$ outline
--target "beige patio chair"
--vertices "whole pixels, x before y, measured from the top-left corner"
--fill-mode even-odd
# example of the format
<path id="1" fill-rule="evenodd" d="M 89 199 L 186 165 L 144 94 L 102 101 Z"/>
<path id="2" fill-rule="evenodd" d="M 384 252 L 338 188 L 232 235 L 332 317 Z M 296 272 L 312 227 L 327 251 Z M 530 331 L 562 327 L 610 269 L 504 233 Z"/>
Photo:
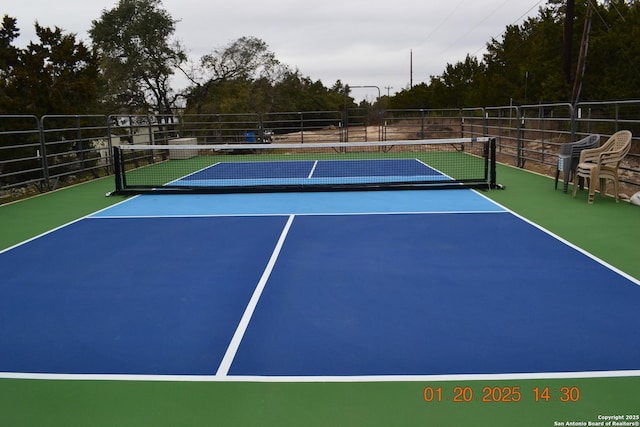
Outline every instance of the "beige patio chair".
<path id="1" fill-rule="evenodd" d="M 614 195 L 617 203 L 619 198 L 619 184 L 618 169 L 622 160 L 629 151 L 631 145 L 632 135 L 628 129 L 614 133 L 600 148 L 587 149 L 582 151 L 580 155 L 580 159 L 573 177 L 573 197 L 575 197 L 578 189 L 580 177 L 585 178 L 588 182 L 588 203 L 592 204 L 594 200 L 596 181 L 600 180 L 600 191 L 601 197 L 605 197 L 606 193 L 606 180 L 611 179 L 614 183 Z"/>

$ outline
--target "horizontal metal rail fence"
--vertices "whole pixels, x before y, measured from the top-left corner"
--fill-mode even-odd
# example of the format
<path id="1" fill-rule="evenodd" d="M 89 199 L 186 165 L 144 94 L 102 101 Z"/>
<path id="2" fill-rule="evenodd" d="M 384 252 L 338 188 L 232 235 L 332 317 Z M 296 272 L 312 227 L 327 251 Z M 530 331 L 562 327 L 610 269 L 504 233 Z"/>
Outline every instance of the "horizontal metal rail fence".
<path id="1" fill-rule="evenodd" d="M 608 136 L 620 130 L 630 130 L 634 136 L 631 150 L 620 166 L 620 181 L 638 191 L 640 186 L 640 101 L 616 101 L 614 102 L 584 102 L 577 105 L 575 115 L 576 136 L 581 137 L 593 133 Z"/>
<path id="2" fill-rule="evenodd" d="M 62 180 L 74 182 L 81 178 L 96 178 L 101 175 L 109 173 L 109 159 L 110 155 L 108 126 L 107 117 L 100 115 L 79 115 L 75 116 L 47 115 L 40 118 L 41 136 L 39 156 L 42 158 L 43 174 L 42 188 L 49 190 L 57 188 Z"/>
<path id="3" fill-rule="evenodd" d="M 44 151 L 41 128 L 41 122 L 38 117 L 29 115 L 2 115 L 0 119 L 0 191 L 17 187 L 37 186 L 44 182 L 48 182 L 47 167 L 43 160 L 42 153 Z"/>
<path id="4" fill-rule="evenodd" d="M 631 150 L 621 166 L 621 179 L 630 192 L 640 191 L 640 100 L 620 101 L 546 104 L 448 109 L 381 110 L 360 108 L 341 111 L 323 111 L 227 114 L 129 115 L 49 115 L 38 117 L 31 115 L 0 115 L 0 203 L 37 192 L 47 192 L 62 186 L 112 173 L 112 146 L 130 144 L 165 145 L 177 138 L 195 138 L 199 144 L 340 142 L 356 142 L 468 137 L 496 137 L 497 155 L 500 162 L 550 175 L 554 174 L 561 144 L 580 139 L 592 133 L 600 134 L 603 141 L 618 130 L 630 129 L 634 136 Z M 156 159 L 139 158 L 139 166 Z"/>

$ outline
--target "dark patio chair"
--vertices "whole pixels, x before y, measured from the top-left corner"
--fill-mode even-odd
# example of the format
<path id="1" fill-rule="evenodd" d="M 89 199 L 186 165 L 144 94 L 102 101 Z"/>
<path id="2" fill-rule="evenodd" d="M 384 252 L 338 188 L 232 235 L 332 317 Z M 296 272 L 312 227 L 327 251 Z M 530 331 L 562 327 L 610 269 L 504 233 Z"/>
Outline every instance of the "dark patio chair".
<path id="1" fill-rule="evenodd" d="M 558 182 L 561 171 L 563 174 L 563 192 L 567 193 L 568 189 L 568 185 L 572 178 L 576 170 L 577 165 L 579 161 L 581 151 L 585 149 L 598 148 L 600 143 L 600 135 L 592 134 L 578 141 L 571 143 L 566 143 L 561 145 L 555 177 L 555 189 L 558 189 Z"/>

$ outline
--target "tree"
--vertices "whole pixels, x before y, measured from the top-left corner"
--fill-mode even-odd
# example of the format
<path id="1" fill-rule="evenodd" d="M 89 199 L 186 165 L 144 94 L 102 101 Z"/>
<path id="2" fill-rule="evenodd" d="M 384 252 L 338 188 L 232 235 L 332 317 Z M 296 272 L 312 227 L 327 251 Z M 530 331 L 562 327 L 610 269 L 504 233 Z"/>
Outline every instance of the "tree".
<path id="1" fill-rule="evenodd" d="M 275 82 L 284 77 L 288 71 L 287 67 L 279 63 L 264 41 L 254 37 L 242 37 L 225 46 L 217 49 L 201 58 L 198 74 L 190 77 L 194 85 L 188 91 L 188 106 L 191 111 L 201 113 L 206 105 L 210 111 L 214 104 L 221 105 L 221 98 L 226 97 L 225 92 L 232 90 L 234 96 L 244 98 L 244 103 L 248 108 L 244 112 L 265 109 L 251 102 L 251 87 L 255 82 L 262 81 L 262 87 L 266 83 L 271 89 Z M 242 93 L 238 93 L 239 88 L 233 86 L 242 86 L 246 89 Z M 214 108 L 214 112 L 223 112 L 218 108 Z M 234 102 L 235 108 L 239 107 L 238 102 Z M 211 103 L 215 99 L 219 99 L 219 101 Z"/>
<path id="2" fill-rule="evenodd" d="M 34 24 L 39 41 L 32 41 L 22 50 L 12 44 L 19 34 L 16 19 L 4 15 L 0 29 L 0 114 L 21 115 L 67 115 L 92 112 L 96 110 L 99 81 L 98 74 L 98 60 L 91 50 L 81 42 L 76 41 L 75 34 L 65 34 L 58 28 L 50 29 Z M 18 179 L 40 179 L 40 160 L 34 155 L 35 147 L 39 141 L 39 135 L 33 132 L 33 119 L 16 117 L 0 121 L 0 145 L 13 147 L 3 151 L 9 161 L 0 166 L 9 177 L 4 184 L 9 184 Z M 82 142 L 75 141 L 76 133 L 68 134 L 62 131 L 47 134 L 61 142 L 47 146 L 47 156 L 57 155 L 61 158 L 78 149 Z M 56 122 L 54 128 L 61 129 L 73 122 L 73 118 L 50 117 L 48 123 Z M 12 132 L 3 135 L 4 125 Z M 22 133 L 14 131 L 23 129 L 32 131 Z M 64 170 L 61 165 L 56 171 Z"/>
<path id="3" fill-rule="evenodd" d="M 103 75 L 107 82 L 106 86 L 108 103 L 115 108 L 125 109 L 129 112 L 153 111 L 160 114 L 172 114 L 178 97 L 170 87 L 170 78 L 178 67 L 186 61 L 186 54 L 178 42 L 171 40 L 176 22 L 166 10 L 162 9 L 160 0 L 120 0 L 115 8 L 103 11 L 100 19 L 93 21 L 89 34 L 102 60 L 101 64 Z"/>
<path id="4" fill-rule="evenodd" d="M 0 29 L 0 112 L 6 109 L 12 101 L 7 92 L 12 83 L 13 75 L 15 68 L 19 60 L 19 50 L 13 45 L 13 41 L 20 35 L 16 19 L 8 16 L 4 15 Z"/>
<path id="5" fill-rule="evenodd" d="M 4 14 L 0 28 L 0 76 L 5 76 L 10 69 L 15 66 L 18 54 L 18 50 L 12 43 L 20 34 L 19 30 L 17 27 L 17 20 Z"/>
<path id="6" fill-rule="evenodd" d="M 201 65 L 207 74 L 210 74 L 210 79 L 215 81 L 232 80 L 254 80 L 261 77 L 268 77 L 272 75 L 280 63 L 277 61 L 273 52 L 269 51 L 268 46 L 263 40 L 253 37 L 241 37 L 221 49 L 217 49 L 210 54 L 204 55 L 201 60 Z"/>
<path id="7" fill-rule="evenodd" d="M 403 89 L 390 98 L 389 103 L 389 109 L 407 109 L 430 108 L 433 104 L 430 96 L 431 86 L 426 83 L 421 82 L 408 89 Z"/>
<path id="8" fill-rule="evenodd" d="M 529 18 L 521 25 L 508 25 L 501 37 L 492 39 L 487 45 L 487 52 L 480 62 L 468 56 L 465 60 L 454 65 L 448 64 L 442 75 L 432 78 L 428 89 L 430 106 L 434 108 L 471 106 L 476 105 L 506 105 L 512 103 L 550 102 L 565 101 L 570 95 L 571 89 L 566 83 L 563 73 L 563 0 L 549 0 L 548 5 L 540 9 L 537 17 Z M 585 8 L 577 5 L 576 9 L 580 12 Z"/>
<path id="9" fill-rule="evenodd" d="M 640 56 L 640 45 L 638 41 L 640 34 L 640 2 L 636 1 L 613 0 L 604 4 L 591 4 L 594 9 L 588 52 L 586 59 L 586 71 L 583 83 L 583 90 L 581 98 L 586 100 L 607 99 L 638 99 L 640 95 L 640 67 L 636 59 Z"/>
<path id="10" fill-rule="evenodd" d="M 99 83 L 98 72 L 98 60 L 91 50 L 81 42 L 76 41 L 75 34 L 64 34 L 60 28 L 53 29 L 42 27 L 36 23 L 35 28 L 39 41 L 29 43 L 25 49 L 16 48 L 12 43 L 19 34 L 16 19 L 4 16 L 0 30 L 0 106 L 0 114 L 75 114 L 82 112 L 95 111 Z"/>
<path id="11" fill-rule="evenodd" d="M 291 120 L 298 116 L 296 112 L 305 111 L 340 111 L 344 108 L 345 96 L 345 87 L 338 81 L 331 89 L 327 89 L 320 81 L 314 81 L 277 60 L 264 41 L 253 37 L 243 37 L 221 48 L 215 50 L 201 59 L 199 75 L 192 78 L 194 84 L 187 92 L 187 114 L 238 114 L 255 113 L 259 114 L 280 113 L 292 113 Z M 285 114 L 278 114 L 278 120 L 288 120 Z M 319 119 L 315 123 L 319 126 L 329 125 Z M 270 126 L 277 127 L 277 123 L 271 121 Z M 349 97 L 350 107 L 353 100 Z"/>
<path id="12" fill-rule="evenodd" d="M 459 62 L 454 65 L 448 64 L 444 73 L 438 79 L 443 84 L 434 86 L 433 91 L 437 92 L 436 88 L 444 92 L 439 95 L 435 93 L 432 95 L 440 97 L 440 107 L 458 107 L 468 105 L 475 105 L 474 102 L 477 98 L 474 94 L 478 85 L 477 83 L 480 76 L 484 75 L 484 65 L 478 62 L 477 58 L 467 55 L 464 62 Z"/>

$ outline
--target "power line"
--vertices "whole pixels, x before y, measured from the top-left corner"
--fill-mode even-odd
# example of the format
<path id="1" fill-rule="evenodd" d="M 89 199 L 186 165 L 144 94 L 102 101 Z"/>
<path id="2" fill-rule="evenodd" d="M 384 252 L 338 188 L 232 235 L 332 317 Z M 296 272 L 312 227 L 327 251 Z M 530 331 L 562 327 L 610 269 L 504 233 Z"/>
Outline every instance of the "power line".
<path id="1" fill-rule="evenodd" d="M 528 16 L 531 11 L 538 6 L 544 1 L 547 1 L 545 0 L 539 0 L 525 12 L 513 22 L 510 25 L 512 26 L 521 21 L 524 17 Z M 481 47 L 473 53 L 472 56 L 476 56 L 478 52 L 479 52 L 484 49 L 486 45 L 484 46 Z M 497 36 L 499 37 L 506 33 L 506 29 Z"/>
<path id="2" fill-rule="evenodd" d="M 619 16 L 622 20 L 624 22 L 626 22 L 626 20 L 619 10 L 614 2 L 608 1 L 609 5 L 613 7 Z"/>
<path id="3" fill-rule="evenodd" d="M 427 40 L 431 39 L 432 36 L 443 27 L 445 23 L 449 20 L 465 1 L 466 0 L 461 0 L 456 6 L 444 19 L 440 21 L 439 25 L 438 25 L 417 45 L 419 46 L 423 45 Z"/>
<path id="4" fill-rule="evenodd" d="M 588 2 L 591 6 L 593 10 L 598 16 L 600 20 L 605 27 L 607 32 L 609 32 L 612 30 L 612 26 L 607 22 L 598 9 L 598 5 L 597 1 L 593 0 L 588 0 Z M 635 60 L 629 56 L 628 52 L 624 50 L 621 50 L 622 54 L 626 58 L 628 62 L 628 66 L 634 70 L 636 74 L 640 73 Z M 617 7 L 614 2 L 608 1 L 607 4 L 613 7 L 623 22 L 626 22 L 626 20 Z"/>
<path id="5" fill-rule="evenodd" d="M 458 38 L 456 39 L 444 49 L 441 53 L 443 53 L 447 51 L 454 45 L 474 31 L 483 23 L 487 20 L 508 2 L 510 0 L 505 0 L 504 2 L 492 10 L 485 18 L 480 21 L 468 31 Z"/>

